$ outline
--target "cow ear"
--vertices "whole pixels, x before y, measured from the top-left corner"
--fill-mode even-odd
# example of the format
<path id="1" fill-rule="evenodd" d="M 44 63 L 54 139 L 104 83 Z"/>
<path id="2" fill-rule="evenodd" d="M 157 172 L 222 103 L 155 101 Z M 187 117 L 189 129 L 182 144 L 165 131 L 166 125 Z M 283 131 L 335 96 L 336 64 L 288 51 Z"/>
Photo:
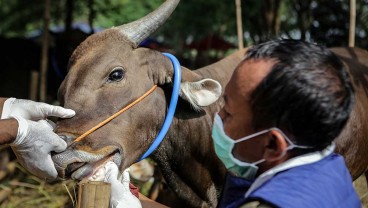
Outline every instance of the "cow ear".
<path id="1" fill-rule="evenodd" d="M 201 107 L 207 106 L 215 102 L 220 98 L 222 90 L 220 83 L 212 79 L 202 77 L 201 75 L 182 66 L 182 77 L 180 93 L 180 97 L 188 102 L 192 105 L 195 110 L 200 110 L 200 106 Z M 152 71 L 152 78 L 154 83 L 159 85 L 172 84 L 174 72 L 172 63 L 169 59 L 159 52 L 148 49 L 143 48 L 139 48 L 134 52 L 142 54 L 136 57 L 144 57 L 145 62 L 149 68 L 149 71 Z M 163 61 L 163 56 L 166 61 Z"/>
<path id="2" fill-rule="evenodd" d="M 201 106 L 202 107 L 207 106 L 215 102 L 220 98 L 222 90 L 220 83 L 212 79 L 208 78 L 193 82 L 185 81 L 181 83 L 180 93 L 180 97 L 187 101 L 192 105 L 194 109 L 199 110 Z"/>

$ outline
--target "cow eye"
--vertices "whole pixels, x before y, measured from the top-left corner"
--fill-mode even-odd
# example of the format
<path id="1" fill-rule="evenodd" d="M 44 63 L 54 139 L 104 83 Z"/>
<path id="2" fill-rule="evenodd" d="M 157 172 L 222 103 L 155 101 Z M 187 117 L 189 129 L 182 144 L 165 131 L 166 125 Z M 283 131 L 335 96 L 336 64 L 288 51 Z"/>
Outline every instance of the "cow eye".
<path id="1" fill-rule="evenodd" d="M 108 82 L 116 82 L 120 81 L 124 78 L 125 72 L 121 67 L 116 67 L 116 69 L 115 67 L 111 73 L 110 73 L 108 78 Z"/>

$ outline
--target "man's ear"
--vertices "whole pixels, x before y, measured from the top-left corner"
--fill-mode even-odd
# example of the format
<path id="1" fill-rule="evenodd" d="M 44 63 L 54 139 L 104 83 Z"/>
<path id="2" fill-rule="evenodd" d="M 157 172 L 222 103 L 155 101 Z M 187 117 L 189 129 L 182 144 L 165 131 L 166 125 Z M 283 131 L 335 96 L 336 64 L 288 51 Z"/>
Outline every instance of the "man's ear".
<path id="1" fill-rule="evenodd" d="M 284 137 L 279 131 L 275 130 L 271 130 L 269 133 L 269 136 L 266 141 L 266 148 L 264 154 L 264 159 L 267 161 L 275 161 L 283 157 L 287 150 L 288 144 L 285 139 Z"/>

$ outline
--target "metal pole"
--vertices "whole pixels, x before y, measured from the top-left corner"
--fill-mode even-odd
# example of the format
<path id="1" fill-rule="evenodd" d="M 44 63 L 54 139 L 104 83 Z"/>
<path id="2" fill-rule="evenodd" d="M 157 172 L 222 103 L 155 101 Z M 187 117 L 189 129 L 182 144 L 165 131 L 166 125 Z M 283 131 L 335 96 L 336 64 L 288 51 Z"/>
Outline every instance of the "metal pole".
<path id="1" fill-rule="evenodd" d="M 349 32 L 349 47 L 354 47 L 355 45 L 355 38 L 356 20 L 356 0 L 350 0 L 350 15 Z"/>
<path id="2" fill-rule="evenodd" d="M 40 85 L 40 101 L 44 102 L 46 101 L 47 89 L 47 78 L 48 58 L 49 37 L 49 30 L 48 32 L 50 17 L 50 0 L 45 0 L 44 20 L 43 35 L 42 43 L 41 62 Z"/>
<path id="3" fill-rule="evenodd" d="M 235 0 L 236 6 L 236 11 L 237 27 L 238 42 L 238 46 L 239 50 L 244 48 L 243 37 L 242 21 L 241 8 L 241 0 Z"/>

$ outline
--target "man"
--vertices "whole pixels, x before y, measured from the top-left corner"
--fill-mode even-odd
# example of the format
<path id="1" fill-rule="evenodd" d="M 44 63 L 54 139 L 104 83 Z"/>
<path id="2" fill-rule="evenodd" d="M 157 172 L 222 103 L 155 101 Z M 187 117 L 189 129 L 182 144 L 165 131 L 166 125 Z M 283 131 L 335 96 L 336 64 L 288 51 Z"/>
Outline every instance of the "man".
<path id="1" fill-rule="evenodd" d="M 0 98 L 0 110 L 1 115 L 0 126 L 0 144 L 9 144 L 15 153 L 20 164 L 33 174 L 42 179 L 50 181 L 57 178 L 57 173 L 50 155 L 52 151 L 59 152 L 66 149 L 66 142 L 53 132 L 54 124 L 45 118 L 52 116 L 64 118 L 68 118 L 74 116 L 75 112 L 72 110 L 33 101 L 11 98 Z"/>
<path id="2" fill-rule="evenodd" d="M 353 89 L 346 71 L 341 61 L 330 51 L 323 47 L 313 44 L 295 40 L 276 40 L 254 46 L 247 51 L 245 58 L 237 67 L 225 89 L 224 98 L 225 104 L 219 113 L 215 115 L 212 133 L 216 153 L 229 171 L 226 180 L 219 207 L 361 207 L 359 199 L 352 185 L 352 180 L 346 167 L 343 158 L 333 152 L 334 148 L 333 140 L 339 135 L 347 121 L 353 105 Z M 112 200 L 121 202 L 119 207 L 124 207 L 123 193 L 119 198 L 116 190 L 112 189 Z M 113 173 L 117 174 L 117 169 L 107 165 L 106 170 L 108 174 Z M 104 180 L 113 184 L 120 184 L 113 176 Z"/>
<path id="3" fill-rule="evenodd" d="M 257 45 L 248 50 L 245 58 L 235 70 L 231 79 L 226 87 L 224 95 L 225 105 L 215 117 L 212 136 L 217 154 L 229 171 L 219 207 L 361 207 L 359 199 L 353 187 L 351 178 L 342 157 L 333 153 L 334 147 L 333 140 L 339 135 L 347 121 L 352 108 L 353 100 L 353 89 L 347 73 L 339 59 L 326 48 L 313 44 L 295 40 L 276 40 Z"/>

